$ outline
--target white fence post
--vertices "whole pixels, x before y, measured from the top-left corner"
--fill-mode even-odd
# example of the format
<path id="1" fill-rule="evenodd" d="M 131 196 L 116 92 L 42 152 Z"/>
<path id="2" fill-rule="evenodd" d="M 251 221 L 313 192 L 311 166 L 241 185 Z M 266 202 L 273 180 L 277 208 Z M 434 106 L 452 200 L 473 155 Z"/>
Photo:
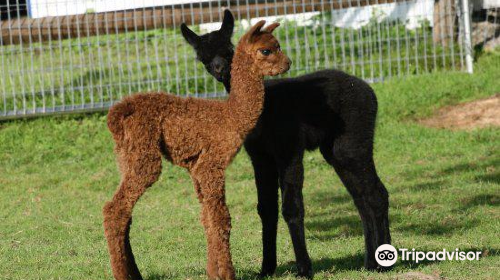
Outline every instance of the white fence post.
<path id="1" fill-rule="evenodd" d="M 473 58 L 472 54 L 473 50 L 472 49 L 471 26 L 471 16 L 469 6 L 469 0 L 462 0 L 462 8 L 463 14 L 462 18 L 464 25 L 464 37 L 466 60 L 466 66 L 467 72 L 472 74 L 473 72 Z"/>

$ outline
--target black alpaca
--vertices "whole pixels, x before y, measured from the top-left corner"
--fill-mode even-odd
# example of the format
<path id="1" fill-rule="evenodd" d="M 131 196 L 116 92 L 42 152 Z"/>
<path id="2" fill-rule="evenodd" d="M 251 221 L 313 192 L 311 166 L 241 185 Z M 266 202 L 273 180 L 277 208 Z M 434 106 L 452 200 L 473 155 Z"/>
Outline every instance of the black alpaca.
<path id="1" fill-rule="evenodd" d="M 299 276 L 312 277 L 313 273 L 304 235 L 304 211 L 302 191 L 303 183 L 303 155 L 305 150 L 313 150 L 319 147 L 324 158 L 335 170 L 351 195 L 361 217 L 364 231 L 366 252 L 365 257 L 365 267 L 370 270 L 381 269 L 375 261 L 375 251 L 379 245 L 391 243 L 388 215 L 388 192 L 377 175 L 373 159 L 373 143 L 377 104 L 375 94 L 369 85 L 362 80 L 337 70 L 326 70 L 295 78 L 270 80 L 265 83 L 266 95 L 264 109 L 256 128 L 246 139 L 245 146 L 253 164 L 258 195 L 258 212 L 261 218 L 263 229 L 263 258 L 261 276 L 272 275 L 276 268 L 276 241 L 278 214 L 278 188 L 281 188 L 282 204 L 282 214 L 288 226 L 293 244 Z M 223 83 L 229 93 L 229 71 L 233 53 L 231 39 L 234 23 L 233 15 L 226 10 L 221 29 L 205 35 L 198 36 L 183 24 L 181 28 L 183 35 L 196 51 L 198 57 L 210 73 Z"/>

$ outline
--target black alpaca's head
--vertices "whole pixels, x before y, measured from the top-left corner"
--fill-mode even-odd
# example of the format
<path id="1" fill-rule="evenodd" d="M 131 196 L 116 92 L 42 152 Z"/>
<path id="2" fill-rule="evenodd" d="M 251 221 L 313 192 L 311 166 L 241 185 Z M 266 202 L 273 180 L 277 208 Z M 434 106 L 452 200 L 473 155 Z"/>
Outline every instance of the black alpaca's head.
<path id="1" fill-rule="evenodd" d="M 195 50 L 197 55 L 197 59 L 202 62 L 209 73 L 216 78 L 219 82 L 223 82 L 227 90 L 229 91 L 230 78 L 230 71 L 232 60 L 234 53 L 234 47 L 230 40 L 233 33 L 234 25 L 234 20 L 233 16 L 229 10 L 225 10 L 222 25 L 220 29 L 200 36 L 195 33 L 187 27 L 187 25 L 183 23 L 181 26 L 182 35 L 186 40 Z"/>

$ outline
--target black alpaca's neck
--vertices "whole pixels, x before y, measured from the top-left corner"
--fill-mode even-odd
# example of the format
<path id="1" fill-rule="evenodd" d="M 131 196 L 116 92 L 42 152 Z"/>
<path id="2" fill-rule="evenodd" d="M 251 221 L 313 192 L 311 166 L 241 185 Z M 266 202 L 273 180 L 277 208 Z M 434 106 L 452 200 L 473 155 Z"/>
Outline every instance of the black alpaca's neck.
<path id="1" fill-rule="evenodd" d="M 231 76 L 229 73 L 229 77 L 228 77 L 222 81 L 223 84 L 227 93 L 230 93 L 231 89 L 230 80 L 231 80 Z"/>

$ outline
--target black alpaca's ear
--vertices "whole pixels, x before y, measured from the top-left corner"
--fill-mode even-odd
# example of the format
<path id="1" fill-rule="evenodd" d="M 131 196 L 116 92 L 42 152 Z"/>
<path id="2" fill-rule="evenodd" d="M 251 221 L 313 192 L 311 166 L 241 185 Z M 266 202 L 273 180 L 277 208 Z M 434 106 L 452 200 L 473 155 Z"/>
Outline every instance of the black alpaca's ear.
<path id="1" fill-rule="evenodd" d="M 220 27 L 220 32 L 225 36 L 229 38 L 232 36 L 234 28 L 234 18 L 230 10 L 225 10 L 224 12 L 224 16 L 221 28 Z"/>
<path id="2" fill-rule="evenodd" d="M 181 29 L 182 34 L 186 41 L 192 46 L 196 48 L 198 46 L 200 39 L 200 37 L 195 33 L 191 30 L 189 29 L 185 23 L 182 23 L 180 27 Z"/>

